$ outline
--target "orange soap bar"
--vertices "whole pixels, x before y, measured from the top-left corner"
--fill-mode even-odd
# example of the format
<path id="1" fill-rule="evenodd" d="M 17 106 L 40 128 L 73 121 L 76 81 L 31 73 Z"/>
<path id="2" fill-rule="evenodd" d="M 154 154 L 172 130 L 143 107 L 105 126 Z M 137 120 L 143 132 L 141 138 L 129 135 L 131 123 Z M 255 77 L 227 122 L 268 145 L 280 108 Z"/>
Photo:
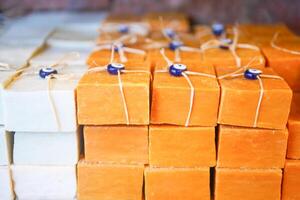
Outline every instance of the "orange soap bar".
<path id="1" fill-rule="evenodd" d="M 117 163 L 134 164 L 138 163 L 143 164 L 148 164 L 148 126 L 85 126 L 84 131 L 85 161 L 92 161 L 108 163 Z"/>
<path id="2" fill-rule="evenodd" d="M 147 200 L 210 200 L 210 173 L 209 168 L 145 168 L 145 196 Z"/>
<path id="3" fill-rule="evenodd" d="M 259 101 L 261 89 L 260 87 L 259 80 L 254 80 L 246 79 L 243 75 L 236 77 L 230 77 L 219 79 L 222 93 L 221 96 L 218 120 L 219 124 L 242 126 L 249 127 L 255 127 L 255 119 L 257 115 L 257 120 L 256 127 L 262 128 L 281 129 L 285 129 L 287 123 L 292 97 L 292 92 L 288 85 L 284 80 L 277 78 L 261 78 L 263 87 L 263 93 L 260 107 L 259 105 Z M 218 76 L 225 75 L 234 72 L 237 68 L 231 67 L 216 68 Z M 276 75 L 271 68 L 262 68 L 262 75 L 271 75 L 276 76 Z"/>
<path id="4" fill-rule="evenodd" d="M 167 72 L 155 72 L 154 76 L 152 92 L 151 122 L 153 124 L 162 124 L 185 125 L 188 120 L 190 126 L 214 126 L 216 125 L 219 103 L 220 89 L 216 78 L 196 75 L 188 75 L 188 76 L 195 91 L 193 98 L 193 103 L 191 104 L 191 87 L 186 79 L 182 76 L 176 77 Z M 188 71 L 197 72 L 215 76 L 215 72 L 213 67 L 199 62 L 183 62 L 186 66 Z M 157 63 L 155 70 L 165 69 L 167 66 L 165 62 Z M 190 109 L 190 104 L 192 108 L 189 121 L 188 117 Z"/>
<path id="5" fill-rule="evenodd" d="M 279 169 L 242 169 L 216 168 L 215 183 L 215 200 L 280 200 L 281 194 L 281 187 L 282 171 Z"/>
<path id="6" fill-rule="evenodd" d="M 291 112 L 288 122 L 288 126 L 289 134 L 288 144 L 287 157 L 293 159 L 300 159 L 300 93 L 294 93 L 293 95 L 293 99 L 292 103 Z"/>
<path id="7" fill-rule="evenodd" d="M 299 53 L 298 55 L 286 52 L 276 49 L 269 45 L 264 47 L 263 46 L 262 50 L 267 60 L 267 65 L 274 69 L 277 73 L 285 79 L 291 88 L 295 91 L 300 91 L 300 57 Z M 289 41 L 291 42 L 281 41 L 275 42 L 275 44 L 282 48 L 286 49 L 300 52 L 300 41 L 298 40 L 296 41 Z M 278 36 L 281 37 L 285 37 L 283 36 Z"/>
<path id="8" fill-rule="evenodd" d="M 219 128 L 218 155 L 217 167 L 238 168 L 282 168 L 284 167 L 287 144 L 288 137 L 288 133 L 287 129 L 283 130 L 259 129 L 238 127 L 228 126 L 221 125 Z"/>
<path id="9" fill-rule="evenodd" d="M 81 79 L 77 87 L 77 115 L 79 124 L 90 125 L 103 125 L 126 124 L 128 123 L 134 125 L 145 125 L 149 124 L 149 118 L 150 78 L 151 77 L 150 70 L 150 65 L 147 63 L 133 63 L 125 64 L 125 69 L 133 72 L 122 72 L 120 76 L 122 84 L 121 84 L 123 92 L 121 91 L 118 76 L 109 74 L 107 71 L 86 73 Z M 126 115 L 126 110 L 128 113 L 128 121 Z M 143 72 L 140 72 L 133 70 L 139 70 Z M 124 99 L 122 98 L 122 94 L 124 94 Z"/>
<path id="10" fill-rule="evenodd" d="M 300 160 L 287 160 L 286 163 L 284 170 L 283 182 L 282 191 L 282 200 L 299 200 L 300 198 L 300 188 L 299 190 L 300 182 Z"/>
<path id="11" fill-rule="evenodd" d="M 216 67 L 237 66 L 236 64 L 236 60 L 230 50 L 217 48 L 212 48 L 214 49 L 209 49 L 205 50 L 202 56 L 203 60 L 207 62 L 211 63 Z M 241 60 L 241 66 L 246 66 L 251 60 L 251 65 L 253 66 L 260 67 L 264 67 L 265 65 L 265 61 L 264 57 L 261 52 L 256 50 L 248 49 L 237 48 L 236 50 L 236 54 L 238 55 Z M 254 60 L 252 59 L 257 58 Z"/>
<path id="12" fill-rule="evenodd" d="M 261 37 L 272 36 L 276 33 L 278 32 L 283 35 L 288 36 L 294 35 L 285 24 L 239 24 L 238 26 L 238 30 L 239 28 L 241 35 L 246 34 L 253 37 Z"/>
<path id="13" fill-rule="evenodd" d="M 81 160 L 78 164 L 78 199 L 81 200 L 142 200 L 143 182 L 144 165 L 106 165 L 93 163 L 89 163 Z"/>
<path id="14" fill-rule="evenodd" d="M 155 126 L 150 126 L 149 131 L 149 162 L 151 166 L 162 167 L 211 167 L 215 166 L 216 161 L 215 138 L 215 127 L 185 127 L 173 126 L 157 125 Z"/>

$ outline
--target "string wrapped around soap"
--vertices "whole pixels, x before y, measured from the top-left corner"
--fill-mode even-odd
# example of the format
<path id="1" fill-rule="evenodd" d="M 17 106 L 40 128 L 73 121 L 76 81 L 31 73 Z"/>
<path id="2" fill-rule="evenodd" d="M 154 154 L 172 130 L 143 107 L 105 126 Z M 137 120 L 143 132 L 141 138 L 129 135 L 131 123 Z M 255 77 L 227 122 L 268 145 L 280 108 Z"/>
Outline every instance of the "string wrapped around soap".
<path id="1" fill-rule="evenodd" d="M 126 124 L 130 126 L 129 113 L 127 106 L 126 100 L 123 89 L 123 85 L 121 75 L 123 73 L 146 73 L 150 75 L 150 79 L 151 77 L 151 73 L 150 71 L 142 70 L 126 70 L 126 66 L 123 64 L 114 62 L 115 47 L 113 44 L 111 47 L 111 54 L 110 59 L 107 65 L 103 66 L 99 66 L 97 62 L 95 61 L 93 61 L 93 62 L 96 67 L 90 68 L 87 72 L 87 73 L 91 73 L 102 72 L 106 71 L 111 75 L 117 75 L 120 93 L 124 110 Z"/>
<path id="2" fill-rule="evenodd" d="M 194 98 L 195 94 L 195 89 L 192 82 L 189 77 L 189 75 L 199 76 L 211 78 L 216 78 L 216 76 L 214 75 L 198 72 L 188 71 L 188 69 L 186 65 L 182 64 L 177 64 L 173 62 L 165 55 L 164 50 L 165 49 L 161 49 L 160 52 L 164 59 L 167 63 L 166 69 L 160 70 L 155 70 L 155 73 L 169 73 L 171 76 L 176 77 L 184 77 L 188 83 L 191 91 L 190 96 L 189 108 L 185 124 L 186 127 L 189 126 L 190 120 L 192 114 Z"/>
<path id="3" fill-rule="evenodd" d="M 260 51 L 260 48 L 254 45 L 242 43 L 238 43 L 239 33 L 238 28 L 236 27 L 233 28 L 233 33 L 234 35 L 233 40 L 228 38 L 220 38 L 219 40 L 213 39 L 215 40 L 210 40 L 201 45 L 200 48 L 202 53 L 209 49 L 218 49 L 218 48 L 222 49 L 229 50 L 233 56 L 237 67 L 241 67 L 241 59 L 238 55 L 236 51 L 236 49 L 247 49 L 256 51 Z M 261 63 L 264 61 L 260 60 Z"/>
<path id="4" fill-rule="evenodd" d="M 20 77 L 28 75 L 33 75 L 38 76 L 42 79 L 47 80 L 47 90 L 50 104 L 53 115 L 57 125 L 57 130 L 60 131 L 61 129 L 61 125 L 57 110 L 55 105 L 54 102 L 51 91 L 52 89 L 52 82 L 54 79 L 63 80 L 70 80 L 76 77 L 76 75 L 74 74 L 63 74 L 58 70 L 61 68 L 68 66 L 67 62 L 71 60 L 78 59 L 81 55 L 77 52 L 71 52 L 63 56 L 57 61 L 51 65 L 45 67 L 39 66 L 27 68 L 22 68 L 24 69 L 18 70 L 15 74 L 15 78 Z M 20 76 L 17 76 L 17 73 L 19 73 L 22 72 Z"/>
<path id="5" fill-rule="evenodd" d="M 259 58 L 255 57 L 245 66 L 241 67 L 238 69 L 230 73 L 222 75 L 223 76 L 218 76 L 218 79 L 231 79 L 235 78 L 244 77 L 246 80 L 255 81 L 257 80 L 259 84 L 260 94 L 259 92 L 259 97 L 255 113 L 253 127 L 256 128 L 258 122 L 260 110 L 261 105 L 264 94 L 264 87 L 262 79 L 265 78 L 275 79 L 279 79 L 283 80 L 283 78 L 279 76 L 275 75 L 271 75 L 263 74 L 264 73 L 260 70 L 252 67 L 250 68 L 251 65 L 254 61 L 255 60 Z M 223 104 L 221 103 L 220 103 L 221 105 Z"/>
<path id="6" fill-rule="evenodd" d="M 278 32 L 276 33 L 275 33 L 270 43 L 271 47 L 273 47 L 273 48 L 278 50 L 281 51 L 292 54 L 296 55 L 300 55 L 300 51 L 291 50 L 286 48 L 280 47 L 280 46 L 276 44 L 276 41 L 280 33 Z"/>

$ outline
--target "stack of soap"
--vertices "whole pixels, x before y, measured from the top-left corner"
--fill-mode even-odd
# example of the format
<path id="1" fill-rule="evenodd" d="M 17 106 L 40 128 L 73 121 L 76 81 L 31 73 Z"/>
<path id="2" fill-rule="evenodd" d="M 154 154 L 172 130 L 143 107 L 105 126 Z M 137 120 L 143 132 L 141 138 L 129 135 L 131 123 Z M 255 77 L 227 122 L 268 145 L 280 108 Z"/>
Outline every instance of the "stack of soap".
<path id="1" fill-rule="evenodd" d="M 80 149 L 80 129 L 77 124 L 76 111 L 75 89 L 78 81 L 86 69 L 86 66 L 66 65 L 67 60 L 63 63 L 57 63 L 58 60 L 65 55 L 63 54 L 56 58 L 51 58 L 43 64 L 32 64 L 20 74 L 15 76 L 13 81 L 4 89 L 4 114 L 5 130 L 15 131 L 13 155 L 13 164 L 11 171 L 14 182 L 14 191 L 18 199 L 76 199 L 76 165 L 79 159 Z M 54 78 L 49 79 L 46 77 L 53 74 Z"/>
<path id="2" fill-rule="evenodd" d="M 245 71 L 241 76 L 230 76 L 224 77 L 224 75 L 232 73 L 236 70 L 234 67 L 221 67 L 216 70 L 219 77 L 219 81 L 221 88 L 221 96 L 218 120 L 219 125 L 218 136 L 218 155 L 217 166 L 215 176 L 215 200 L 244 199 L 254 200 L 265 199 L 281 199 L 281 186 L 282 172 L 281 170 L 284 166 L 288 135 L 286 127 L 292 96 L 292 92 L 285 81 L 281 79 L 269 68 L 264 68 L 257 77 L 254 69 Z M 261 86 L 259 81 L 261 79 Z"/>
<path id="3" fill-rule="evenodd" d="M 141 200 L 143 195 L 143 181 L 144 165 L 148 164 L 148 132 L 150 105 L 149 101 L 150 95 L 150 81 L 151 77 L 149 64 L 144 62 L 134 61 L 129 61 L 125 64 L 115 63 L 107 63 L 102 70 L 96 71 L 97 68 L 90 68 L 89 72 L 82 77 L 77 87 L 77 112 L 79 124 L 84 125 L 84 141 L 85 157 L 78 163 L 78 198 L 90 200 L 99 199 L 132 199 Z M 121 66 L 121 70 L 119 76 L 118 74 L 119 66 Z"/>
<path id="4" fill-rule="evenodd" d="M 155 72 L 152 87 L 151 124 L 149 130 L 149 165 L 145 172 L 145 195 L 147 200 L 180 199 L 198 199 L 209 200 L 211 195 L 210 192 L 210 167 L 214 167 L 216 162 L 215 137 L 215 130 L 219 101 L 219 94 L 220 90 L 216 78 L 214 78 L 215 72 L 212 65 L 207 65 L 198 61 L 199 62 L 184 62 L 179 66 L 186 66 L 188 71 L 205 74 L 212 77 L 207 77 L 199 75 L 188 75 L 195 92 L 192 104 L 190 100 L 191 94 L 191 87 L 182 74 L 175 76 L 168 71 L 164 72 Z M 158 62 L 154 70 L 161 70 L 167 67 L 165 62 Z"/>

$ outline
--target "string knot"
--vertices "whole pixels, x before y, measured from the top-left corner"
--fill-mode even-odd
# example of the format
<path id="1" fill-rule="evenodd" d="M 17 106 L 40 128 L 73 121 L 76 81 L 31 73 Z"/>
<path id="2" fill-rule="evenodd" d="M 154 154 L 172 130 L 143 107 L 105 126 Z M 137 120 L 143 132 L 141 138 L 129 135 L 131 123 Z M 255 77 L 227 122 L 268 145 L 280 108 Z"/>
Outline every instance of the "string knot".
<path id="1" fill-rule="evenodd" d="M 223 38 L 225 39 L 220 39 L 220 43 L 219 48 L 222 49 L 226 49 L 226 50 L 230 48 L 230 47 L 233 43 L 233 40 L 228 38 Z"/>
<path id="2" fill-rule="evenodd" d="M 39 76 L 44 79 L 51 75 L 59 73 L 58 72 L 58 71 L 52 67 L 44 67 L 40 69 L 39 72 Z"/>
<path id="3" fill-rule="evenodd" d="M 169 72 L 172 76 L 176 76 L 177 77 L 182 76 L 182 73 L 187 70 L 187 66 L 183 64 L 172 64 L 169 68 Z"/>
<path id="4" fill-rule="evenodd" d="M 125 69 L 125 65 L 120 63 L 111 63 L 107 65 L 107 72 L 112 75 L 118 75 L 118 73 Z"/>

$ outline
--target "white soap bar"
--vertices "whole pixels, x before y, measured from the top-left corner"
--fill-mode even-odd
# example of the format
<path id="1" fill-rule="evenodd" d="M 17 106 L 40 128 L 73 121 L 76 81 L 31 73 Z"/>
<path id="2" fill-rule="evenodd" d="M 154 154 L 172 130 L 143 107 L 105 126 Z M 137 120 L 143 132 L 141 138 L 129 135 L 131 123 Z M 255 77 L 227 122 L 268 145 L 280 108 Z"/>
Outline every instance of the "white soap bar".
<path id="1" fill-rule="evenodd" d="M 41 65 L 45 66 L 46 65 L 50 65 L 56 62 L 63 56 L 72 52 L 77 52 L 79 55 L 79 57 L 75 59 L 69 60 L 68 63 L 70 66 L 77 65 L 85 65 L 88 57 L 92 50 L 92 47 L 84 48 L 71 48 L 59 47 L 52 45 L 47 45 L 46 49 L 35 56 L 29 61 L 31 65 L 35 65 L 36 66 Z"/>
<path id="2" fill-rule="evenodd" d="M 61 133 L 63 132 L 51 133 L 44 133 L 20 132 L 16 132 L 14 139 L 14 145 L 13 156 L 15 165 L 76 165 L 79 159 L 80 149 L 80 136 L 79 132 Z"/>
<path id="3" fill-rule="evenodd" d="M 76 177 L 76 166 L 34 166 L 16 165 L 12 165 L 12 174 L 14 182 L 14 190 L 17 198 L 23 200 L 56 200 L 75 199 L 76 197 L 77 186 Z"/>
<path id="4" fill-rule="evenodd" d="M 12 159 L 12 153 L 13 137 L 13 133 L 5 131 L 3 126 L 0 126 L 0 166 L 7 165 L 8 165 L 11 163 Z"/>
<path id="5" fill-rule="evenodd" d="M 4 104 L 4 118 L 6 130 L 21 132 L 75 132 L 77 128 L 75 90 L 78 82 L 82 75 L 86 71 L 86 66 L 77 66 L 75 71 L 72 66 L 67 66 L 63 67 L 57 67 L 58 75 L 61 75 L 65 77 L 51 79 L 49 82 L 45 79 L 41 78 L 38 73 L 39 69 L 35 69 L 31 67 L 26 71 L 5 89 L 3 94 Z"/>
<path id="6" fill-rule="evenodd" d="M 9 167 L 7 166 L 0 166 L 0 199 L 3 200 L 12 200 L 14 199 L 14 195 L 12 186 L 12 182 L 10 174 Z"/>

